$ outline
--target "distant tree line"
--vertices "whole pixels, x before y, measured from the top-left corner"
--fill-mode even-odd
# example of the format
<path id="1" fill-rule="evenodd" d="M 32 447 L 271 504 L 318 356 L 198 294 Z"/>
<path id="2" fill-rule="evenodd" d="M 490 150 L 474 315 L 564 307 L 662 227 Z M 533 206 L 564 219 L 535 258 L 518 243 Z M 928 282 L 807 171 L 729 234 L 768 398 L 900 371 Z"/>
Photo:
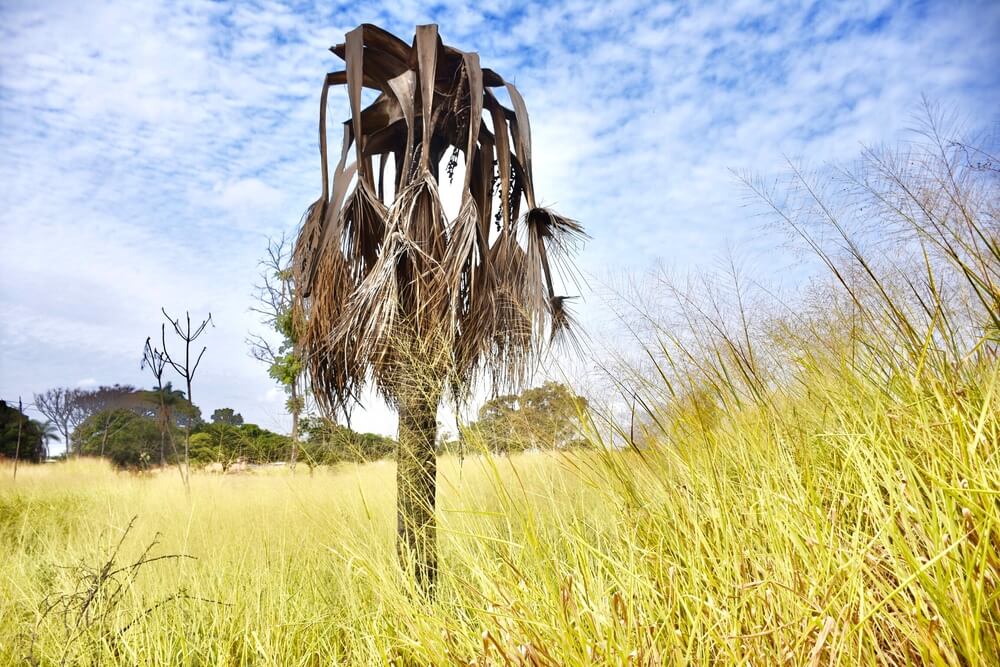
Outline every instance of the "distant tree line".
<path id="1" fill-rule="evenodd" d="M 237 463 L 260 464 L 290 461 L 295 453 L 292 438 L 249 423 L 234 409 L 225 407 L 214 410 L 208 421 L 203 420 L 200 408 L 188 401 L 183 390 L 175 389 L 168 381 L 159 388 L 144 389 L 118 384 L 91 389 L 56 388 L 34 396 L 34 405 L 49 421 L 34 421 L 14 406 L 0 401 L 0 458 L 19 458 L 24 461 L 41 462 L 49 456 L 49 442 L 61 439 L 66 445 L 63 457 L 83 456 L 104 458 L 123 469 L 142 469 L 175 464 L 185 453 L 169 444 L 183 441 L 185 427 L 190 429 L 189 457 L 193 467 L 219 463 L 224 471 Z M 395 440 L 374 434 L 360 433 L 318 417 L 304 417 L 305 430 L 304 459 L 309 467 L 351 461 L 362 462 L 390 456 L 395 452 Z"/>
<path id="2" fill-rule="evenodd" d="M 170 448 L 169 441 L 181 442 L 185 427 L 191 430 L 189 458 L 193 466 L 220 465 L 224 472 L 236 463 L 259 464 L 292 461 L 294 457 L 310 468 L 347 462 L 368 462 L 394 456 L 397 444 L 393 438 L 371 433 L 361 433 L 317 415 L 303 415 L 299 421 L 297 447 L 292 438 L 247 422 L 231 407 L 218 408 L 205 421 L 199 408 L 186 400 L 185 392 L 165 382 L 160 389 L 144 389 L 118 384 L 90 389 L 57 388 L 35 396 L 35 405 L 50 421 L 37 422 L 0 401 L 0 457 L 13 458 L 17 447 L 17 429 L 21 425 L 20 459 L 38 462 L 46 458 L 50 441 L 61 439 L 66 445 L 66 456 L 103 457 L 119 468 L 138 469 L 175 464 L 184 452 Z M 483 451 L 505 454 L 534 449 L 564 449 L 586 445 L 578 430 L 578 417 L 588 404 L 568 387 L 555 381 L 517 394 L 497 396 L 482 405 L 475 420 L 462 429 L 459 438 L 439 442 L 439 451 L 453 453 Z"/>
<path id="3" fill-rule="evenodd" d="M 105 457 L 121 468 L 142 468 L 157 464 L 172 465 L 183 452 L 175 452 L 163 447 L 162 427 L 169 429 L 175 441 L 180 441 L 184 427 L 190 426 L 189 458 L 192 466 L 220 465 L 224 472 L 235 464 L 263 464 L 290 461 L 294 453 L 293 438 L 244 421 L 241 414 L 229 407 L 216 409 L 208 421 L 202 420 L 200 409 L 185 401 L 183 391 L 172 389 L 168 383 L 163 389 L 163 404 L 170 407 L 163 416 L 158 413 L 161 397 L 153 390 L 137 390 L 120 404 L 93 414 L 73 432 L 72 438 L 84 455 Z M 314 427 L 306 461 L 311 466 L 348 461 L 371 460 L 374 450 L 368 446 L 355 447 L 353 443 L 365 443 L 382 437 L 371 434 L 359 434 L 344 427 L 334 425 L 330 428 L 338 437 L 319 436 L 320 426 Z M 380 450 L 390 454 L 395 442 L 384 438 L 389 444 Z M 318 424 L 323 422 L 317 418 L 312 419 Z"/>

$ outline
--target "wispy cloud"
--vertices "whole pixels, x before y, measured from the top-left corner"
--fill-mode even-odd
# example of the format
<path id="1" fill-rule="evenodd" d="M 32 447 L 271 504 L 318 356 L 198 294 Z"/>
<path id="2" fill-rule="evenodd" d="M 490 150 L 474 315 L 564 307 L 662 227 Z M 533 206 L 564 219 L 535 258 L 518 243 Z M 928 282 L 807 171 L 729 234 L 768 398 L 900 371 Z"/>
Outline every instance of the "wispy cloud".
<path id="1" fill-rule="evenodd" d="M 276 2 L 226 4 L 197 0 L 179 3 L 106 1 L 89 3 L 5 3 L 0 14 L 0 185 L 3 256 L 0 296 L 0 397 L 84 379 L 143 383 L 137 363 L 142 340 L 158 331 L 159 307 L 216 316 L 197 399 L 207 410 L 228 404 L 273 427 L 283 402 L 241 343 L 255 323 L 247 308 L 266 236 L 291 231 L 319 188 L 315 125 L 320 81 L 338 62 L 326 49 L 362 20 L 376 22 L 408 39 L 415 23 L 437 21 L 449 43 L 480 52 L 483 62 L 518 82 L 531 111 L 540 196 L 583 222 L 594 239 L 581 260 L 587 270 L 644 265 L 658 258 L 683 267 L 707 261 L 726 239 L 751 241 L 757 227 L 744 213 L 730 169 L 775 170 L 785 155 L 818 162 L 850 159 L 862 143 L 896 140 L 923 93 L 971 116 L 995 116 L 1000 88 L 1000 6 L 995 3 L 918 3 L 904 8 L 888 2 L 765 4 L 756 2 L 682 3 L 562 0 L 528 5 L 502 0 L 482 5 L 413 2 L 287 5 Z M 360 421 L 363 427 L 390 432 L 395 425 L 383 409 Z M 331 113 L 347 117 L 346 100 L 335 94 Z"/>

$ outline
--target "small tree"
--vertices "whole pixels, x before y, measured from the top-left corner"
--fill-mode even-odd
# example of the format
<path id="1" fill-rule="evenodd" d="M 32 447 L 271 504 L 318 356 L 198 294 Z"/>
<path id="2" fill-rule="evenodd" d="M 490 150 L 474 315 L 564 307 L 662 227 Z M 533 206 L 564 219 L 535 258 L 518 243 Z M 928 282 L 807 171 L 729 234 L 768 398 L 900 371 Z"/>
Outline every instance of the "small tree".
<path id="1" fill-rule="evenodd" d="M 155 381 L 153 391 L 149 394 L 151 403 L 155 404 L 160 440 L 160 465 L 166 465 L 166 444 L 169 443 L 185 489 L 189 493 L 189 484 L 188 480 L 189 470 L 187 457 L 183 463 L 177 455 L 177 451 L 170 426 L 174 398 L 178 392 L 172 389 L 171 383 L 164 384 L 163 379 L 167 363 L 164 353 L 153 345 L 148 337 L 145 345 L 141 368 L 147 368 L 153 376 Z"/>
<path id="2" fill-rule="evenodd" d="M 231 408 L 218 408 L 211 414 L 211 422 L 214 424 L 224 424 L 236 426 L 244 424 L 244 420 L 241 414 L 237 413 Z"/>
<path id="3" fill-rule="evenodd" d="M 269 240 L 266 258 L 261 261 L 261 282 L 257 285 L 255 298 L 258 304 L 251 309 L 260 315 L 262 323 L 272 328 L 281 338 L 275 346 L 264 336 L 252 333 L 247 340 L 253 357 L 267 365 L 269 376 L 281 385 L 287 394 L 286 407 L 292 419 L 290 439 L 289 465 L 293 472 L 297 463 L 299 443 L 299 421 L 305 406 L 305 393 L 302 384 L 303 365 L 298 345 L 298 329 L 295 315 L 293 285 L 290 266 L 290 251 L 286 237 Z"/>
<path id="4" fill-rule="evenodd" d="M 190 440 L 192 428 L 200 413 L 194 405 L 192 397 L 192 386 L 196 373 L 207 347 L 203 347 L 196 356 L 192 357 L 192 345 L 204 332 L 212 322 L 212 313 L 193 329 L 189 311 L 186 314 L 185 325 L 178 319 L 171 318 L 163 307 L 161 313 L 171 325 L 175 334 L 182 342 L 183 356 L 173 357 L 167 349 L 166 324 L 161 324 L 161 341 L 162 349 L 153 346 L 149 337 L 146 341 L 142 366 L 149 368 L 157 382 L 154 389 L 158 393 L 157 401 L 159 405 L 161 440 L 169 440 L 172 448 L 176 449 L 167 427 L 167 419 L 171 412 L 167 406 L 172 394 L 164 392 L 163 375 L 168 365 L 178 374 L 185 383 L 187 391 L 179 393 L 187 408 L 184 423 L 184 454 L 182 459 L 178 457 L 178 465 L 186 491 L 190 492 L 189 480 L 190 470 Z M 161 463 L 164 450 L 161 445 Z M 170 382 L 165 386 L 170 389 Z"/>
<path id="5" fill-rule="evenodd" d="M 532 448 L 543 449 L 562 449 L 582 444 L 580 436 L 578 418 L 587 405 L 586 399 L 577 395 L 565 384 L 549 381 L 539 387 L 528 389 L 517 395 L 505 395 L 496 397 L 483 404 L 479 411 L 477 421 L 469 425 L 467 432 L 480 439 L 491 452 L 506 453 Z"/>

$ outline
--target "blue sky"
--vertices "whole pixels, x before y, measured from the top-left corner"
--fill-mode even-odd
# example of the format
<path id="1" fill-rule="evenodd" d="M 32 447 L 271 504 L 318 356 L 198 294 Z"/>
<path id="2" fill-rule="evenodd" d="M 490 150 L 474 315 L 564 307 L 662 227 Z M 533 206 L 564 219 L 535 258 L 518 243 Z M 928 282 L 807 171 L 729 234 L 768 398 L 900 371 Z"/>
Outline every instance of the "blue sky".
<path id="1" fill-rule="evenodd" d="M 122 382 L 148 384 L 138 365 L 145 336 L 158 332 L 160 305 L 173 312 L 212 313 L 216 321 L 194 397 L 206 413 L 225 404 L 271 429 L 284 425 L 283 399 L 242 343 L 248 331 L 259 329 L 248 307 L 266 237 L 294 230 L 303 211 L 319 192 L 316 123 L 321 77 L 341 64 L 327 49 L 359 22 L 375 22 L 409 40 L 416 23 L 437 22 L 446 42 L 481 54 L 482 62 L 517 83 L 531 112 L 538 191 L 543 201 L 582 221 L 593 238 L 581 258 L 582 267 L 597 283 L 608 271 L 640 270 L 658 261 L 683 269 L 711 265 L 727 245 L 736 245 L 773 272 L 789 262 L 748 211 L 733 169 L 778 174 L 786 156 L 816 164 L 849 162 L 864 144 L 897 141 L 911 124 L 923 94 L 977 123 L 997 119 L 1000 97 L 1000 2 L 681 3 L 556 0 L 539 4 L 438 2 L 256 3 L 182 2 L 6 2 L 0 6 L 0 313 L 0 399 L 26 396 L 50 386 Z M 387 410 L 372 405 L 359 426 L 388 433 L 396 426 Z M 346 99 L 334 93 L 331 117 L 347 117 Z M 599 309 L 590 298 L 585 314 Z"/>

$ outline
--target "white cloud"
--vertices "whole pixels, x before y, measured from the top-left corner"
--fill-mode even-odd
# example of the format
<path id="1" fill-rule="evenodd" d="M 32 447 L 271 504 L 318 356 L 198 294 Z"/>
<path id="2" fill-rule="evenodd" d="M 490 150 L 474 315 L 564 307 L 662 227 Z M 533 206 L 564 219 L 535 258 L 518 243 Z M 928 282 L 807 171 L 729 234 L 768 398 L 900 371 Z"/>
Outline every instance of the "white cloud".
<path id="1" fill-rule="evenodd" d="M 658 258 L 681 268 L 706 263 L 728 238 L 768 246 L 755 221 L 748 218 L 730 168 L 775 171 L 787 155 L 816 163 L 851 159 L 862 142 L 895 141 L 923 93 L 964 113 L 995 117 L 1000 6 L 995 3 L 931 3 L 903 9 L 889 3 L 683 3 L 561 1 L 526 6 L 506 0 L 480 6 L 449 0 L 431 10 L 418 2 L 358 3 L 339 8 L 261 2 L 230 5 L 200 0 L 137 3 L 101 0 L 87 3 L 4 4 L 0 11 L 0 230 L 4 240 L 0 290 L 0 397 L 28 393 L 81 378 L 147 385 L 137 366 L 143 340 L 158 331 L 161 304 L 172 313 L 212 314 L 217 326 L 205 335 L 209 349 L 194 392 L 206 413 L 225 404 L 266 425 L 282 422 L 282 400 L 260 365 L 248 356 L 242 339 L 255 325 L 250 296 L 267 235 L 291 231 L 319 190 L 316 120 L 321 76 L 340 65 L 325 49 L 360 21 L 375 21 L 408 39 L 415 23 L 436 20 L 448 42 L 481 52 L 482 61 L 518 83 L 532 113 L 539 197 L 585 224 L 593 239 L 580 261 L 590 273 L 647 265 Z M 364 427 L 389 433 L 395 425 L 388 410 L 373 400 L 370 415 L 357 415 Z M 348 115 L 342 92 L 332 94 L 333 118 Z M 783 265 L 772 251 L 768 266 Z"/>
<path id="2" fill-rule="evenodd" d="M 223 185 L 217 184 L 213 191 L 217 205 L 235 216 L 243 216 L 256 212 L 262 212 L 277 215 L 284 202 L 284 197 L 279 189 L 268 185 L 256 178 L 248 178 L 234 181 Z"/>

